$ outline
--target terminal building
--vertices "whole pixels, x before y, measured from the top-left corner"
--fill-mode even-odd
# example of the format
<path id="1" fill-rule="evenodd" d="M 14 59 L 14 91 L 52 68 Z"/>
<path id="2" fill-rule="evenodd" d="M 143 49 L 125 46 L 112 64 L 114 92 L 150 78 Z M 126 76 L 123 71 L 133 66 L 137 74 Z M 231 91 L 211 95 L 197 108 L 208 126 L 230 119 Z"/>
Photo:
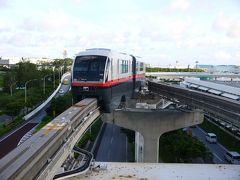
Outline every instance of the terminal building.
<path id="1" fill-rule="evenodd" d="M 213 82 L 205 81 L 200 80 L 196 78 L 185 78 L 185 81 L 181 82 L 181 86 L 182 86 L 194 89 L 201 91 L 210 93 L 216 95 L 228 98 L 234 100 L 240 100 L 240 88 L 226 85 L 222 84 L 218 84 Z"/>
<path id="2" fill-rule="evenodd" d="M 240 66 L 232 65 L 197 65 L 198 68 L 210 73 L 240 73 Z"/>

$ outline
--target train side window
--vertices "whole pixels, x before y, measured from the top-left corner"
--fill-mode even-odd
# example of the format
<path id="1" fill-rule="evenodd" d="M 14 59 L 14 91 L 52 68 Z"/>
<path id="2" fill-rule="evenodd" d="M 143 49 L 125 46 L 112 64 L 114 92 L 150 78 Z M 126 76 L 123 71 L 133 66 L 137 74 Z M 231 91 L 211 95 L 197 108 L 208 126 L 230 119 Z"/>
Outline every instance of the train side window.
<path id="1" fill-rule="evenodd" d="M 139 70 L 138 66 L 139 68 L 139 63 L 137 61 L 136 66 L 136 72 L 140 71 Z"/>
<path id="2" fill-rule="evenodd" d="M 128 61 L 126 60 L 121 60 L 121 67 L 120 65 L 121 69 L 121 73 L 124 74 L 122 73 L 127 73 L 129 69 L 128 66 Z"/>
<path id="3" fill-rule="evenodd" d="M 140 63 L 140 71 L 143 71 L 144 69 L 144 63 Z"/>
<path id="4" fill-rule="evenodd" d="M 122 59 L 121 62 L 121 73 L 124 73 L 125 69 L 124 65 L 124 61 Z"/>

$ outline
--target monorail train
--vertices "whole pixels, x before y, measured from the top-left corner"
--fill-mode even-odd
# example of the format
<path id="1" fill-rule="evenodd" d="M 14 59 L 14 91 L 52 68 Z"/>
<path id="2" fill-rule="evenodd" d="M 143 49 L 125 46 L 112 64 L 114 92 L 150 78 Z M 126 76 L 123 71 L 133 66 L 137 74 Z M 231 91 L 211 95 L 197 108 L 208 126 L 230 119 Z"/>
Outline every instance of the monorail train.
<path id="1" fill-rule="evenodd" d="M 92 49 L 88 49 L 84 51 L 77 54 L 72 67 L 72 87 L 73 99 L 75 103 L 85 98 L 89 97 L 93 97 L 97 98 L 99 103 L 103 110 L 103 111 L 107 113 L 118 107 L 122 98 L 125 97 L 126 99 L 132 97 L 137 90 L 144 86 L 145 78 L 145 64 L 137 60 L 136 56 L 116 52 L 109 49 L 97 48 Z"/>

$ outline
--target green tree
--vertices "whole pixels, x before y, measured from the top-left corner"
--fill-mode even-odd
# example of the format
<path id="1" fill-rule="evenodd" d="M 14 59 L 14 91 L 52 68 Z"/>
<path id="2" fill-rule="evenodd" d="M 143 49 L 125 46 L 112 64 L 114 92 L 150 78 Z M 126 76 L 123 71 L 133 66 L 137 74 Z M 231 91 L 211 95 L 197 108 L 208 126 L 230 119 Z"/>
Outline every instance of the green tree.
<path id="1" fill-rule="evenodd" d="M 146 68 L 146 72 L 204 72 L 204 70 L 200 69 L 182 68 L 184 69 L 170 68 L 162 68 L 155 67 L 151 68 Z"/>
<path id="2" fill-rule="evenodd" d="M 19 114 L 20 111 L 23 107 L 23 102 L 19 100 L 20 101 L 14 101 L 7 104 L 6 103 L 5 113 L 13 117 L 14 116 L 20 115 Z"/>
<path id="3" fill-rule="evenodd" d="M 12 69 L 8 70 L 4 75 L 3 80 L 3 88 L 4 92 L 10 93 L 12 95 L 13 92 L 16 86 L 16 72 L 13 70 Z"/>
<path id="4" fill-rule="evenodd" d="M 199 157 L 206 158 L 211 156 L 207 149 L 206 148 L 203 143 L 181 131 L 182 130 L 178 130 L 178 131 L 171 132 L 163 134 L 160 139 L 160 155 L 161 159 L 165 162 L 188 162 L 191 160 L 190 159 Z"/>
<path id="5" fill-rule="evenodd" d="M 66 59 L 54 59 L 53 63 L 51 64 L 57 68 L 61 67 L 62 65 L 64 68 L 64 72 L 68 71 L 69 70 L 68 67 L 70 67 L 72 65 L 73 59 L 69 58 L 64 58 Z"/>
<path id="6" fill-rule="evenodd" d="M 47 109 L 47 111 L 46 109 L 48 115 L 50 116 L 54 116 L 54 112 L 55 112 L 55 116 L 59 115 L 60 114 L 72 105 L 72 100 L 71 102 L 72 98 L 71 93 L 68 93 L 63 96 L 60 96 L 52 100 L 51 104 Z"/>
<path id="7" fill-rule="evenodd" d="M 37 65 L 32 63 L 31 63 L 28 61 L 22 61 L 18 63 L 17 62 L 16 75 L 16 79 L 19 87 L 24 87 L 26 81 L 27 82 L 29 80 L 35 79 L 39 79 L 41 78 L 41 74 L 39 70 L 38 72 Z"/>

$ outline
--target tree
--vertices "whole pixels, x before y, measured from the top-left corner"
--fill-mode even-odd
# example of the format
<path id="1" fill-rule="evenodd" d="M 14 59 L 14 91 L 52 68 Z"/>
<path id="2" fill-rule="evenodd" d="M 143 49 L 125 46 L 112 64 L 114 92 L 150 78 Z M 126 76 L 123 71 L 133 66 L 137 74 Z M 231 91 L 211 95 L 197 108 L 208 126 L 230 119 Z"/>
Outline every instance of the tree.
<path id="1" fill-rule="evenodd" d="M 41 78 L 41 74 L 39 70 L 38 72 L 37 65 L 32 63 L 31 63 L 28 61 L 22 61 L 16 64 L 19 66 L 17 66 L 16 71 L 16 77 L 17 83 L 19 87 L 24 87 L 25 82 L 32 79 L 39 79 Z"/>
<path id="2" fill-rule="evenodd" d="M 175 131 L 163 134 L 160 139 L 160 155 L 162 159 L 166 162 L 188 162 L 191 160 L 190 159 L 199 157 L 206 158 L 209 154 L 208 150 L 206 148 L 203 143 L 181 131 L 182 130 L 177 130 L 179 131 Z"/>
<path id="3" fill-rule="evenodd" d="M 10 68 L 9 72 L 8 70 L 4 76 L 3 81 L 3 90 L 6 92 L 10 93 L 12 97 L 13 90 L 15 89 L 16 85 L 16 73 L 12 70 Z"/>
<path id="4" fill-rule="evenodd" d="M 5 113 L 11 116 L 15 116 L 19 115 L 20 110 L 23 108 L 23 102 L 19 100 L 20 101 L 14 101 L 7 104 L 6 103 L 6 108 Z"/>
<path id="5" fill-rule="evenodd" d="M 51 116 L 53 116 L 54 112 L 53 114 L 54 111 L 56 116 L 62 113 L 63 112 L 73 104 L 70 103 L 72 103 L 71 99 L 71 94 L 69 93 L 65 94 L 64 96 L 60 96 L 52 100 L 51 104 L 47 110 L 46 110 L 48 115 Z"/>

